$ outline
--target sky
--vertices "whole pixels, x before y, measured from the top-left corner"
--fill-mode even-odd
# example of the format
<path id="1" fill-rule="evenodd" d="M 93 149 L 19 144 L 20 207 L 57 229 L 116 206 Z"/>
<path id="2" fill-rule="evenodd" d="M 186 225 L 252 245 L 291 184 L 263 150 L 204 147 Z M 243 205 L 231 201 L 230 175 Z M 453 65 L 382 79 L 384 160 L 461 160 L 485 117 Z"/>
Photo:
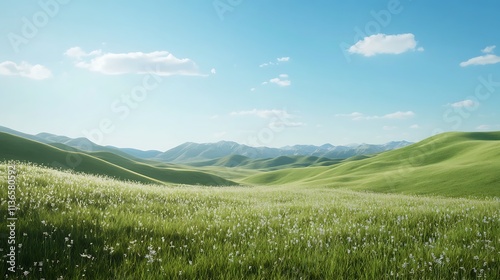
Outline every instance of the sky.
<path id="1" fill-rule="evenodd" d="M 224 140 L 255 146 L 278 147 L 297 144 L 321 144 L 382 143 L 401 140 L 418 141 L 445 131 L 500 131 L 500 21 L 498 0 L 447 2 L 399 0 L 351 1 L 230 0 L 98 1 L 62 0 L 20 1 L 0 1 L 0 125 L 31 134 L 45 132 L 72 137 L 86 137 L 97 144 L 144 149 L 166 150 L 186 142 L 208 143 Z"/>

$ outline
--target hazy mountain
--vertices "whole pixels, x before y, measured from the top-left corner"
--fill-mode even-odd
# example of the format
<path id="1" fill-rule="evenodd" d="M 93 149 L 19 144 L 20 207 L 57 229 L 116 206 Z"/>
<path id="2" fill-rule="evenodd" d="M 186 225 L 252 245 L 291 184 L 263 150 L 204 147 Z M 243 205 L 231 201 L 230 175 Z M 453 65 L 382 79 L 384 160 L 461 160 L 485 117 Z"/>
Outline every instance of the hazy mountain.
<path id="1" fill-rule="evenodd" d="M 335 146 L 331 144 L 325 144 L 320 146 L 308 145 L 301 145 L 287 146 L 280 148 L 258 147 L 253 147 L 229 141 L 222 141 L 215 143 L 198 143 L 188 142 L 164 152 L 153 150 L 145 151 L 129 148 L 119 148 L 111 146 L 104 146 L 98 145 L 85 138 L 72 138 L 46 133 L 40 133 L 36 135 L 31 135 L 23 133 L 4 127 L 0 127 L 0 131 L 55 146 L 61 144 L 87 152 L 110 152 L 125 157 L 146 160 L 154 160 L 163 162 L 182 163 L 188 163 L 206 161 L 223 158 L 233 155 L 240 155 L 252 159 L 267 159 L 288 156 L 312 156 L 321 158 L 336 159 L 344 159 L 355 156 L 369 155 L 396 149 L 410 145 L 412 142 L 402 141 L 395 141 L 380 145 L 366 144 L 354 144 L 347 146 Z"/>
<path id="2" fill-rule="evenodd" d="M 11 129 L 6 127 L 0 126 L 0 132 L 2 132 L 25 138 L 28 139 L 44 143 L 48 143 L 45 139 L 37 137 L 37 136 L 24 133 Z"/>
<path id="3" fill-rule="evenodd" d="M 252 159 L 259 158 L 268 158 L 277 157 L 283 154 L 282 150 L 274 148 L 262 147 L 252 147 L 228 141 L 221 141 L 216 143 L 205 143 L 201 144 L 189 142 L 182 144 L 155 157 L 155 159 L 167 162 L 190 162 L 208 160 L 220 158 L 232 155 L 241 155 Z"/>
<path id="4" fill-rule="evenodd" d="M 155 150 L 149 150 L 145 151 L 137 149 L 129 148 L 120 148 L 112 147 L 118 149 L 132 156 L 142 159 L 149 159 L 153 158 L 162 153 L 161 151 Z"/>
<path id="5" fill-rule="evenodd" d="M 123 156 L 127 157 L 131 157 L 142 159 L 147 159 L 152 158 L 156 156 L 162 152 L 160 151 L 144 151 L 136 149 L 128 148 L 119 148 L 112 146 L 104 146 L 98 145 L 83 137 L 77 138 L 71 138 L 64 136 L 60 136 L 48 133 L 38 133 L 35 137 L 42 139 L 44 143 L 58 143 L 81 150 L 87 152 L 102 152 L 100 151 L 111 152 Z"/>
<path id="6" fill-rule="evenodd" d="M 313 156 L 322 158 L 337 159 L 345 159 L 353 156 L 370 155 L 407 146 L 413 143 L 405 141 L 396 141 L 380 145 L 364 144 L 349 146 L 334 146 L 330 144 L 325 144 L 321 146 L 307 145 L 300 145 L 288 146 L 280 148 L 258 147 L 252 147 L 232 142 L 222 141 L 215 143 L 208 143 L 200 144 L 188 142 L 167 151 L 156 156 L 155 159 L 166 162 L 183 162 L 181 163 L 207 161 L 227 157 L 233 155 L 239 155 L 247 157 L 250 159 L 264 159 L 275 158 L 285 156 Z"/>

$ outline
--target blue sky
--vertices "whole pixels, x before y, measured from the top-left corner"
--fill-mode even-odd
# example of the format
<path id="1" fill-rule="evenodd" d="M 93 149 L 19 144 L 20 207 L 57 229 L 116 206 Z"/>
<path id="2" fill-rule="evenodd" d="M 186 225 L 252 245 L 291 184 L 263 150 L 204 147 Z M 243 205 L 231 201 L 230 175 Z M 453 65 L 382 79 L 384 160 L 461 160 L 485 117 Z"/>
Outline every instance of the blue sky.
<path id="1" fill-rule="evenodd" d="M 0 90 L 1 97 L 0 125 L 28 133 L 48 132 L 73 137 L 85 136 L 98 144 L 165 150 L 185 142 L 212 142 L 228 140 L 251 145 L 276 147 L 295 144 L 317 144 L 382 143 L 394 140 L 418 141 L 441 131 L 500 131 L 500 35 L 498 31 L 500 3 L 496 1 L 438 3 L 429 1 L 394 0 L 374 1 L 266 1 L 260 0 L 108 1 L 42 0 L 38 1 L 1 1 L 0 6 Z"/>

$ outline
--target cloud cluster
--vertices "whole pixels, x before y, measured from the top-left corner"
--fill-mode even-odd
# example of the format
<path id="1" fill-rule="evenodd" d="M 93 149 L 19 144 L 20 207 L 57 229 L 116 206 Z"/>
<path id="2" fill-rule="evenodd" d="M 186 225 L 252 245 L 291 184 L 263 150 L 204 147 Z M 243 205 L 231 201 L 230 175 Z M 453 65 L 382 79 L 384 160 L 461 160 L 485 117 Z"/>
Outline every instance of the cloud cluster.
<path id="1" fill-rule="evenodd" d="M 481 56 L 474 57 L 466 61 L 460 63 L 460 67 L 465 67 L 473 65 L 484 65 L 500 63 L 500 56 L 493 54 L 493 50 L 497 47 L 493 45 L 492 46 L 488 46 L 484 48 L 484 49 L 480 51 L 485 54 Z"/>
<path id="2" fill-rule="evenodd" d="M 41 80 L 51 78 L 52 74 L 50 70 L 44 66 L 40 65 L 41 64 L 32 65 L 24 61 L 19 64 L 11 61 L 5 61 L 0 64 L 0 75 L 19 76 L 28 78 L 36 80 Z"/>
<path id="3" fill-rule="evenodd" d="M 357 42 L 348 49 L 348 52 L 352 54 L 360 54 L 367 57 L 373 56 L 379 54 L 400 54 L 409 51 L 421 51 L 425 50 L 421 47 L 417 47 L 417 43 L 414 34 L 407 33 L 405 34 L 391 35 L 381 34 L 377 34 L 368 36 Z"/>
<path id="4" fill-rule="evenodd" d="M 269 82 L 277 85 L 281 87 L 286 87 L 291 85 L 291 81 L 289 80 L 289 76 L 286 74 L 281 74 L 276 78 L 270 79 Z"/>
<path id="5" fill-rule="evenodd" d="M 375 115 L 373 116 L 368 116 L 364 114 L 359 112 L 355 112 L 348 114 L 340 114 L 334 115 L 337 117 L 345 117 L 349 118 L 353 120 L 365 120 L 386 119 L 407 119 L 411 118 L 415 116 L 415 113 L 411 111 L 407 111 L 405 112 L 401 111 L 397 111 L 397 112 L 386 114 L 382 116 Z"/>
<path id="6" fill-rule="evenodd" d="M 74 59 L 76 66 L 91 71 L 109 75 L 132 74 L 138 74 L 153 73 L 161 76 L 182 75 L 194 76 L 195 75 L 200 75 L 197 65 L 191 59 L 181 59 L 177 58 L 172 54 L 166 51 L 156 51 L 148 53 L 140 52 L 118 53 L 104 53 L 100 50 L 96 50 L 88 53 L 84 51 L 79 47 L 74 47 L 69 49 L 65 53 L 66 56 Z"/>
<path id="7" fill-rule="evenodd" d="M 272 61 L 260 64 L 259 67 L 263 68 L 264 67 L 276 65 L 278 65 L 283 62 L 288 62 L 290 61 L 290 57 L 279 57 L 281 58 L 276 58 L 276 61 Z"/>

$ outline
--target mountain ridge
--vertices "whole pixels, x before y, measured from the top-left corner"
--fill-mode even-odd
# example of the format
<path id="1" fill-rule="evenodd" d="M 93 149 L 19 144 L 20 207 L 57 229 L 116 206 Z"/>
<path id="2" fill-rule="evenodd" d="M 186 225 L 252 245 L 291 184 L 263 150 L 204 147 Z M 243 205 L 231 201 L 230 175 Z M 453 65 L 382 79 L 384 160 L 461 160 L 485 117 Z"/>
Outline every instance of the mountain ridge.
<path id="1" fill-rule="evenodd" d="M 187 142 L 164 152 L 155 157 L 155 159 L 165 162 L 185 163 L 207 161 L 234 155 L 239 155 L 247 157 L 251 159 L 266 159 L 284 156 L 312 156 L 331 159 L 346 159 L 355 156 L 359 156 L 370 155 L 400 148 L 413 144 L 412 142 L 404 141 L 393 141 L 383 144 L 361 144 L 352 147 L 346 146 L 335 146 L 331 144 L 324 144 L 320 146 L 310 145 L 300 145 L 286 146 L 281 148 L 259 147 L 253 147 L 229 141 L 221 141 L 214 143 L 199 143 Z"/>
<path id="2" fill-rule="evenodd" d="M 328 143 L 319 146 L 313 145 L 298 145 L 286 146 L 278 148 L 264 147 L 254 147 L 242 144 L 232 141 L 221 141 L 213 143 L 202 143 L 186 142 L 182 144 L 163 152 L 156 150 L 143 150 L 131 148 L 120 148 L 112 146 L 102 146 L 95 143 L 84 137 L 72 138 L 44 132 L 33 135 L 24 133 L 0 126 L 0 132 L 5 132 L 18 136 L 58 147 L 56 144 L 61 144 L 87 152 L 109 152 L 114 153 L 132 160 L 153 160 L 166 163 L 186 163 L 206 161 L 222 158 L 233 155 L 239 155 L 247 157 L 251 159 L 266 159 L 284 156 L 313 156 L 321 158 L 336 159 L 346 159 L 355 156 L 362 156 L 371 155 L 407 146 L 413 143 L 406 141 L 393 141 L 383 144 L 354 144 L 345 146 L 341 145 L 336 146 Z"/>

